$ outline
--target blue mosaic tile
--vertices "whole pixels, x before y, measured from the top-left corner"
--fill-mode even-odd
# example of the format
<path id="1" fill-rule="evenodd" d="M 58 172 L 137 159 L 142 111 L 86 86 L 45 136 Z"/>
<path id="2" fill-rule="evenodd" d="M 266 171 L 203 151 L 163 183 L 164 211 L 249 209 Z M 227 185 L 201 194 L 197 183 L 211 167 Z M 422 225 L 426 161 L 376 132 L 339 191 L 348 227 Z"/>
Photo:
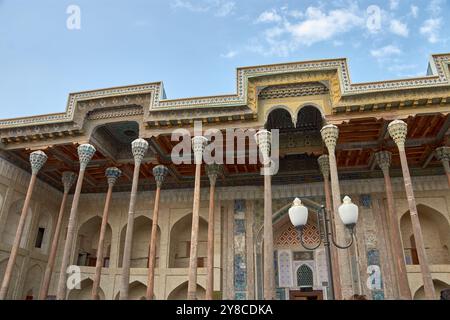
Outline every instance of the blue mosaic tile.
<path id="1" fill-rule="evenodd" d="M 244 292 L 235 292 L 235 300 L 246 300 L 246 293 Z"/>
<path id="2" fill-rule="evenodd" d="M 277 287 L 279 286 L 278 265 L 278 255 L 277 250 L 274 250 L 274 268 L 275 282 L 275 286 Z"/>
<path id="3" fill-rule="evenodd" d="M 368 265 L 378 265 L 379 267 L 380 263 L 379 250 L 377 249 L 370 249 L 367 251 L 367 255 Z"/>
<path id="4" fill-rule="evenodd" d="M 245 259 L 240 255 L 235 255 L 234 264 L 234 286 L 236 291 L 245 291 L 247 286 L 246 272 L 245 263 Z"/>
<path id="5" fill-rule="evenodd" d="M 372 299 L 375 300 L 383 300 L 385 299 L 384 292 L 381 290 L 376 290 L 372 291 Z"/>
<path id="6" fill-rule="evenodd" d="M 244 212 L 245 212 L 245 200 L 240 199 L 236 199 L 234 203 L 234 209 L 235 213 Z"/>
<path id="7" fill-rule="evenodd" d="M 363 207 L 366 208 L 371 208 L 371 196 L 368 194 L 362 194 L 364 195 L 360 195 L 360 201 Z"/>
<path id="8" fill-rule="evenodd" d="M 245 220 L 243 219 L 235 219 L 235 226 L 234 231 L 236 232 L 233 234 L 238 235 L 245 234 Z"/>

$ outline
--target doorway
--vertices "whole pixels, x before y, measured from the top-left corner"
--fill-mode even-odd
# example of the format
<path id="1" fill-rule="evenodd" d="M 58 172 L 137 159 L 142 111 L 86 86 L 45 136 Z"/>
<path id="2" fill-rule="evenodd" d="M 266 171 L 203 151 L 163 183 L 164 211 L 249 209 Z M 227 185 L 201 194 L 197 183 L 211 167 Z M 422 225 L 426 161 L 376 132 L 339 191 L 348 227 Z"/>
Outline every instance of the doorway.
<path id="1" fill-rule="evenodd" d="M 296 290 L 290 290 L 289 295 L 289 299 L 292 300 L 323 300 L 323 292 L 319 290 L 308 291 Z"/>

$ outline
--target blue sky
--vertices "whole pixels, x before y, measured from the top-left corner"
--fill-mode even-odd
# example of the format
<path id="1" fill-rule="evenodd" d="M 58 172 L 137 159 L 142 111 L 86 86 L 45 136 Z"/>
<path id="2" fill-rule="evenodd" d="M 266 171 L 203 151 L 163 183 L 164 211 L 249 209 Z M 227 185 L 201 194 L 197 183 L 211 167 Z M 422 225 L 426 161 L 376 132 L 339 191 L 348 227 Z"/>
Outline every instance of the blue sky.
<path id="1" fill-rule="evenodd" d="M 394 0 L 374 1 L 338 0 L 334 1 L 220 0 L 131 0 L 127 1 L 107 0 L 0 0 L 0 118 L 7 118 L 65 111 L 68 93 L 85 90 L 158 81 L 163 81 L 168 98 L 235 93 L 235 68 L 241 66 L 327 58 L 348 57 L 352 82 L 358 82 L 411 77 L 425 74 L 430 53 L 450 52 L 450 0 Z M 73 6 L 80 11 L 79 21 L 74 13 Z"/>

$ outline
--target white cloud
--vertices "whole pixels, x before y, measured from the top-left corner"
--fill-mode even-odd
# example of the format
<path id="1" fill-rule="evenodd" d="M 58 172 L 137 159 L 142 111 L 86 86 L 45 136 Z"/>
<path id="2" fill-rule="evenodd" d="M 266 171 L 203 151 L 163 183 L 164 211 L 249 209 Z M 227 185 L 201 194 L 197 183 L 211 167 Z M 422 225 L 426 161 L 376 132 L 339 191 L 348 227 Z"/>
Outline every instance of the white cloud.
<path id="1" fill-rule="evenodd" d="M 390 2 L 390 8 L 391 10 L 395 10 L 398 9 L 400 1 L 401 0 L 392 0 L 388 1 Z"/>
<path id="2" fill-rule="evenodd" d="M 394 45 L 387 45 L 387 46 L 377 49 L 375 49 L 371 50 L 371 55 L 375 58 L 380 59 L 384 59 L 392 56 L 399 55 L 402 53 L 401 49 Z"/>
<path id="3" fill-rule="evenodd" d="M 365 22 L 364 19 L 351 9 L 339 9 L 333 10 L 327 13 L 316 7 L 309 7 L 306 11 L 304 20 L 298 23 L 294 23 L 292 24 L 286 23 L 285 28 L 292 36 L 297 43 L 307 45 L 311 45 L 317 42 L 331 39 L 338 34 L 346 32 L 357 26 L 363 26 Z"/>
<path id="4" fill-rule="evenodd" d="M 419 7 L 415 5 L 411 5 L 410 10 L 411 15 L 415 18 L 417 18 L 419 13 Z"/>
<path id="5" fill-rule="evenodd" d="M 395 34 L 400 36 L 407 37 L 408 37 L 409 33 L 409 30 L 407 24 L 401 22 L 401 21 L 394 19 L 390 21 L 390 31 Z"/>
<path id="6" fill-rule="evenodd" d="M 339 40 L 334 40 L 333 42 L 333 46 L 338 47 L 342 46 L 343 44 L 344 46 L 344 42 Z"/>
<path id="7" fill-rule="evenodd" d="M 221 0 L 174 0 L 172 3 L 172 7 L 177 8 L 185 9 L 194 12 L 213 12 L 215 16 L 222 17 L 227 16 L 234 12 L 235 6 L 235 1 Z"/>
<path id="8" fill-rule="evenodd" d="M 426 39 L 431 43 L 437 43 L 439 40 L 439 31 L 441 27 L 442 23 L 442 19 L 440 18 L 431 18 L 426 20 L 425 20 L 420 29 L 420 33 L 424 36 L 428 38 Z"/>
<path id="9" fill-rule="evenodd" d="M 233 50 L 228 51 L 227 53 L 219 55 L 223 58 L 231 59 L 232 58 L 236 56 L 238 52 Z"/>
<path id="10" fill-rule="evenodd" d="M 431 13 L 431 15 L 436 16 L 440 15 L 442 11 L 442 8 L 445 4 L 446 0 L 430 0 L 427 9 L 427 11 Z"/>
<path id="11" fill-rule="evenodd" d="M 271 10 L 269 11 L 265 11 L 262 13 L 260 15 L 257 19 L 256 22 L 258 23 L 277 22 L 281 21 L 282 18 L 281 17 L 276 11 L 277 10 Z"/>

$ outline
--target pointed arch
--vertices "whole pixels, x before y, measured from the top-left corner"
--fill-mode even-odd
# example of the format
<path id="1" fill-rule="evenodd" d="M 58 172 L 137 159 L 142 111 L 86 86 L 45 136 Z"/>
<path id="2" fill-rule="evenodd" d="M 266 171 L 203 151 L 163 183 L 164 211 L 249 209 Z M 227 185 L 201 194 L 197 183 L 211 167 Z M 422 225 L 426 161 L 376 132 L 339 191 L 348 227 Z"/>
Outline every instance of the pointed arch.
<path id="1" fill-rule="evenodd" d="M 169 261 L 169 268 L 187 268 L 189 265 L 191 239 L 192 217 L 192 213 L 189 213 L 180 219 L 172 226 L 170 234 Z M 198 260 L 198 267 L 202 267 L 206 265 L 207 247 L 207 238 L 208 222 L 203 217 L 199 217 L 199 228 L 197 252 Z"/>
<path id="2" fill-rule="evenodd" d="M 82 224 L 78 230 L 78 235 L 77 242 L 76 253 L 74 264 L 81 266 L 88 266 L 95 267 L 97 255 L 97 251 L 100 231 L 102 219 L 98 216 L 94 216 L 89 219 Z M 112 235 L 112 230 L 110 225 L 108 223 L 105 235 L 104 246 L 104 255 L 103 267 L 109 267 L 109 253 L 108 248 L 110 248 L 111 241 Z"/>
<path id="3" fill-rule="evenodd" d="M 296 129 L 304 131 L 320 131 L 323 125 L 323 114 L 320 108 L 314 105 L 310 104 L 306 104 L 299 107 L 296 114 Z"/>
<path id="4" fill-rule="evenodd" d="M 171 292 L 168 296 L 167 300 L 186 300 L 187 298 L 188 282 L 186 281 L 179 285 L 174 289 Z M 197 284 L 197 299 L 200 300 L 204 300 L 206 291 L 201 285 Z"/>
<path id="5" fill-rule="evenodd" d="M 43 272 L 43 268 L 39 265 L 35 264 L 28 269 L 24 285 L 23 290 L 22 298 L 27 300 L 36 299 L 38 295 L 40 287 L 42 283 Z"/>
<path id="6" fill-rule="evenodd" d="M 298 287 L 313 287 L 314 283 L 314 274 L 312 269 L 309 265 L 305 264 L 301 264 L 296 270 L 296 274 L 297 284 Z"/>
<path id="7" fill-rule="evenodd" d="M 13 299 L 18 285 L 19 275 L 19 267 L 17 263 L 17 261 L 14 265 L 11 279 L 8 292 L 6 297 L 8 298 L 6 299 Z M 3 280 L 8 262 L 9 258 L 6 258 L 1 261 L 0 262 L 0 279 L 2 279 Z"/>
<path id="8" fill-rule="evenodd" d="M 92 298 L 92 294 L 93 280 L 89 278 L 85 278 L 87 279 L 82 280 L 80 284 L 80 289 L 74 289 L 70 290 L 68 297 L 68 300 L 91 300 Z M 99 292 L 100 300 L 105 300 L 105 296 L 104 292 L 100 286 L 99 288 Z"/>
<path id="9" fill-rule="evenodd" d="M 134 222 L 133 239 L 131 257 L 131 268 L 148 268 L 149 247 L 151 235 L 152 226 L 153 220 L 146 216 L 142 215 L 135 218 Z M 122 267 L 123 257 L 125 242 L 126 231 L 127 225 L 124 225 L 121 231 L 120 238 L 120 243 L 118 267 Z M 160 237 L 161 231 L 158 225 L 157 232 L 156 255 L 156 262 L 154 266 L 159 267 Z"/>
<path id="10" fill-rule="evenodd" d="M 448 248 L 450 247 L 450 225 L 445 215 L 430 206 L 422 204 L 418 204 L 417 209 L 428 259 L 430 264 L 450 264 L 450 253 Z M 407 211 L 400 217 L 400 226 L 403 243 L 405 251 L 406 260 L 408 264 L 417 264 L 418 262 L 415 251 L 416 246 L 413 234 L 411 221 L 409 211 Z"/>
<path id="11" fill-rule="evenodd" d="M 19 199 L 12 203 L 8 211 L 6 222 L 4 226 L 3 231 L 1 237 L 1 242 L 8 245 L 12 245 L 16 234 L 24 202 L 24 199 Z M 29 237 L 31 227 L 31 223 L 33 212 L 30 205 L 22 235 L 20 245 L 21 248 L 26 248 Z"/>
<path id="12" fill-rule="evenodd" d="M 274 129 L 289 129 L 294 128 L 294 123 L 293 118 L 294 118 L 289 108 L 283 105 L 278 105 L 269 109 L 266 114 L 265 119 L 265 128 L 269 130 Z"/>
<path id="13" fill-rule="evenodd" d="M 435 279 L 433 279 L 433 283 L 435 288 L 435 296 L 439 299 L 442 290 L 449 289 L 450 289 L 450 284 L 447 283 L 443 281 Z M 414 294 L 413 299 L 416 300 L 426 300 L 424 289 L 424 288 L 423 284 Z"/>

